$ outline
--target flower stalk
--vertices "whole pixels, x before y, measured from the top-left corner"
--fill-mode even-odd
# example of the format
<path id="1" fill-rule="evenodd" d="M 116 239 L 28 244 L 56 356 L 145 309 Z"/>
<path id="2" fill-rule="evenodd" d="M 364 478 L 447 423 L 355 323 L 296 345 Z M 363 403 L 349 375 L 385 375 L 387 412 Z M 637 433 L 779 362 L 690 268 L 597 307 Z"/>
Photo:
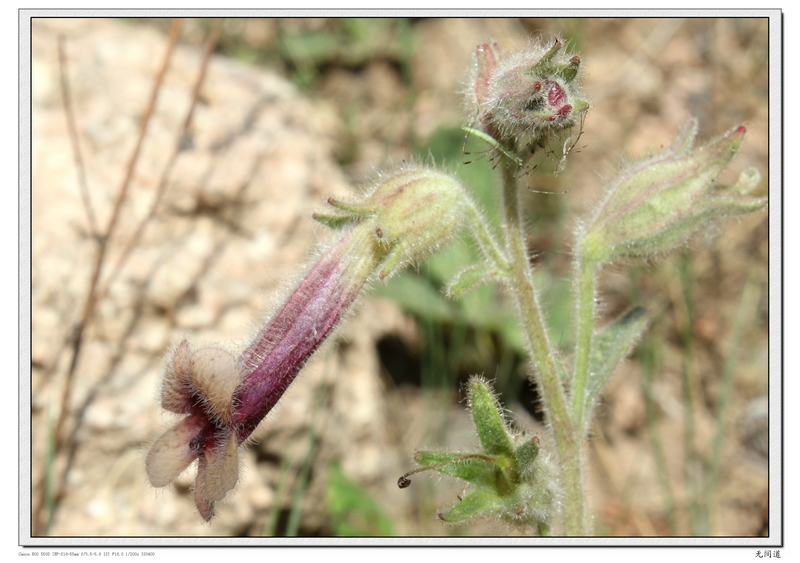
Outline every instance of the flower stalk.
<path id="1" fill-rule="evenodd" d="M 587 411 L 592 407 L 587 402 L 587 390 L 592 376 L 604 378 L 610 374 L 594 371 L 591 359 L 595 347 L 595 300 L 597 274 L 604 265 L 615 260 L 645 260 L 659 258 L 680 247 L 716 219 L 741 215 L 762 209 L 766 203 L 766 198 L 754 198 L 749 195 L 758 185 L 761 175 L 752 168 L 743 172 L 733 186 L 718 185 L 717 179 L 727 167 L 743 143 L 745 132 L 744 126 L 736 127 L 697 150 L 693 148 L 698 122 L 693 118 L 684 127 L 669 148 L 657 155 L 625 167 L 610 184 L 603 198 L 595 207 L 592 216 L 577 232 L 577 249 L 574 262 L 577 331 L 574 370 L 571 386 L 573 419 L 581 432 L 586 433 Z M 629 347 L 639 336 L 631 332 L 631 341 L 619 343 Z"/>
<path id="2" fill-rule="evenodd" d="M 576 293 L 576 306 L 577 334 L 575 346 L 575 357 L 574 380 L 571 385 L 572 393 L 572 418 L 575 422 L 576 428 L 582 432 L 586 432 L 586 396 L 590 362 L 595 326 L 596 280 L 596 268 L 594 263 L 577 260 L 574 269 Z M 583 255 L 579 249 L 577 256 Z"/>
<path id="3" fill-rule="evenodd" d="M 582 440 L 571 418 L 556 362 L 560 361 L 550 342 L 533 282 L 533 273 L 529 258 L 519 204 L 519 190 L 516 178 L 516 169 L 509 165 L 503 168 L 502 180 L 503 206 L 506 241 L 513 266 L 509 277 L 508 286 L 515 298 L 524 332 L 530 349 L 534 372 L 533 376 L 541 393 L 542 401 L 554 434 L 559 464 L 564 507 L 564 534 L 574 536 L 587 535 Z"/>

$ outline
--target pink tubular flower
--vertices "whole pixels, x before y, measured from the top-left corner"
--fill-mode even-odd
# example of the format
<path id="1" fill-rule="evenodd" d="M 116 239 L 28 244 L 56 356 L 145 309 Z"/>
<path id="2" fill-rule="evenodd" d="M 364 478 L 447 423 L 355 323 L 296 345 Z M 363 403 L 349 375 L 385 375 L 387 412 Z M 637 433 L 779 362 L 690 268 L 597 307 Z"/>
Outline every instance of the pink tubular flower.
<path id="1" fill-rule="evenodd" d="M 374 271 L 378 268 L 384 254 L 374 235 L 364 228 L 355 228 L 350 231 L 316 263 L 269 324 L 263 328 L 254 342 L 245 351 L 239 360 L 244 379 L 232 395 L 237 408 L 233 418 L 240 443 L 249 436 L 258 424 L 277 402 L 307 360 L 322 343 L 349 309 Z"/>
<path id="2" fill-rule="evenodd" d="M 167 486 L 196 459 L 198 467 L 194 493 L 195 504 L 205 521 L 213 518 L 216 502 L 223 499 L 239 480 L 238 448 L 276 404 L 307 361 L 331 333 L 373 275 L 384 278 L 406 263 L 420 258 L 447 239 L 458 226 L 463 190 L 451 177 L 425 169 L 409 168 L 390 176 L 360 203 L 348 204 L 328 200 L 341 214 L 315 217 L 322 222 L 344 230 L 342 237 L 320 257 L 285 302 L 238 359 L 226 350 L 210 347 L 194 350 L 185 339 L 168 356 L 161 395 L 163 409 L 186 416 L 154 442 L 146 459 L 146 468 L 151 484 L 156 487 Z"/>

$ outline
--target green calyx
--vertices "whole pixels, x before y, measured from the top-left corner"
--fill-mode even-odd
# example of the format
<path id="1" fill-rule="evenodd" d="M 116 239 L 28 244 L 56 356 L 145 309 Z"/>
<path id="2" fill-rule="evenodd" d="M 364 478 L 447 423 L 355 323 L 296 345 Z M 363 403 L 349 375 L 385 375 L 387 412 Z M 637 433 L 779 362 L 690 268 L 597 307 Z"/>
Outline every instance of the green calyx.
<path id="1" fill-rule="evenodd" d="M 377 241 L 385 249 L 386 257 L 379 275 L 381 279 L 389 276 L 406 264 L 426 257 L 449 239 L 460 226 L 466 196 L 458 182 L 447 174 L 420 167 L 409 167 L 386 177 L 368 196 L 357 202 L 343 202 L 330 198 L 327 202 L 336 209 L 336 214 L 315 214 L 314 219 L 334 229 L 344 229 L 356 226 L 370 230 Z"/>
<path id="2" fill-rule="evenodd" d="M 459 522 L 478 516 L 494 516 L 520 524 L 541 524 L 549 521 L 556 492 L 556 480 L 546 457 L 540 456 L 539 437 L 517 434 L 508 427 L 501 407 L 487 382 L 476 376 L 469 381 L 468 398 L 481 447 L 480 451 L 472 453 L 423 451 L 416 453 L 415 460 L 421 467 L 405 474 L 398 483 L 402 489 L 410 485 L 409 475 L 430 469 L 460 479 L 470 484 L 468 492 L 455 505 L 439 514 L 440 519 L 447 522 Z"/>
<path id="3" fill-rule="evenodd" d="M 558 55 L 562 48 L 562 44 L 559 40 L 555 40 L 553 45 L 542 57 L 528 72 L 529 75 L 535 77 L 556 77 L 567 83 L 572 82 L 578 75 L 580 68 L 581 60 L 578 55 L 574 55 L 566 61 L 558 60 Z"/>

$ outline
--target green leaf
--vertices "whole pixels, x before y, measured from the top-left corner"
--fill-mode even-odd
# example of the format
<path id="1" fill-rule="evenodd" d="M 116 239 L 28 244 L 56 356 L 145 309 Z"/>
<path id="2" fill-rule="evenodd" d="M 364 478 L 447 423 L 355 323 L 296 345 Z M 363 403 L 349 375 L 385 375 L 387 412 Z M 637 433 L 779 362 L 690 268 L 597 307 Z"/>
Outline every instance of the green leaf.
<path id="1" fill-rule="evenodd" d="M 513 444 L 505 425 L 502 414 L 501 408 L 485 382 L 478 378 L 472 378 L 469 384 L 469 390 L 470 404 L 473 417 L 482 446 L 488 454 L 498 456 L 505 456 L 513 458 L 514 452 Z"/>
<path id="2" fill-rule="evenodd" d="M 502 273 L 494 267 L 487 264 L 474 264 L 462 270 L 457 274 L 450 283 L 447 289 L 447 293 L 450 298 L 456 299 L 469 292 L 481 285 L 502 277 Z"/>
<path id="3" fill-rule="evenodd" d="M 478 486 L 492 488 L 496 487 L 498 467 L 490 461 L 477 457 L 464 458 L 465 453 L 451 452 L 420 451 L 415 454 L 415 461 L 426 468 L 439 464 L 446 464 L 434 469 L 438 472 L 456 477 Z"/>
<path id="4" fill-rule="evenodd" d="M 469 493 L 456 505 L 448 511 L 439 515 L 440 519 L 447 522 L 460 522 L 479 515 L 484 512 L 493 511 L 503 508 L 503 501 L 498 495 L 486 489 L 479 489 Z"/>
<path id="5" fill-rule="evenodd" d="M 531 436 L 520 443 L 516 449 L 516 459 L 521 473 L 524 473 L 533 467 L 534 462 L 538 456 L 539 450 L 539 439 L 535 436 Z"/>
<path id="6" fill-rule="evenodd" d="M 644 308 L 638 307 L 627 312 L 595 333 L 592 342 L 592 348 L 589 365 L 589 377 L 587 383 L 586 406 L 589 410 L 602 387 L 613 372 L 639 340 L 648 323 Z"/>
<path id="7" fill-rule="evenodd" d="M 479 130 L 466 126 L 461 129 L 467 133 L 472 135 L 482 140 L 500 152 L 510 161 L 514 163 L 518 166 L 522 166 L 523 162 L 521 158 L 512 151 L 505 147 L 493 137 Z"/>
<path id="8" fill-rule="evenodd" d="M 328 508 L 336 536 L 395 536 L 391 520 L 365 489 L 348 478 L 343 472 L 338 462 L 334 462 L 329 465 L 329 476 L 326 494 Z"/>

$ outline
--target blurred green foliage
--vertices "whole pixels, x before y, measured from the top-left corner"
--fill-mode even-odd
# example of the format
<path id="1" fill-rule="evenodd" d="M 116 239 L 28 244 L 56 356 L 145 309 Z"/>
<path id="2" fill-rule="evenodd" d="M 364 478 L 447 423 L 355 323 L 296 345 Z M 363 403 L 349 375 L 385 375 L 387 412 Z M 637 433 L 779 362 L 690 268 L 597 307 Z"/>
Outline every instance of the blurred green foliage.
<path id="1" fill-rule="evenodd" d="M 328 509 L 334 534 L 338 536 L 355 537 L 370 536 L 395 536 L 391 520 L 384 511 L 365 489 L 346 476 L 338 462 L 334 462 L 329 465 L 326 495 Z"/>
<path id="2" fill-rule="evenodd" d="M 290 78 L 300 89 L 309 89 L 319 77 L 321 69 L 332 65 L 356 68 L 376 59 L 386 59 L 398 64 L 405 76 L 414 46 L 413 35 L 408 18 L 338 18 L 326 20 L 322 27 L 293 28 L 283 25 L 283 20 L 278 20 L 276 32 L 278 38 L 276 55 L 287 64 Z"/>

